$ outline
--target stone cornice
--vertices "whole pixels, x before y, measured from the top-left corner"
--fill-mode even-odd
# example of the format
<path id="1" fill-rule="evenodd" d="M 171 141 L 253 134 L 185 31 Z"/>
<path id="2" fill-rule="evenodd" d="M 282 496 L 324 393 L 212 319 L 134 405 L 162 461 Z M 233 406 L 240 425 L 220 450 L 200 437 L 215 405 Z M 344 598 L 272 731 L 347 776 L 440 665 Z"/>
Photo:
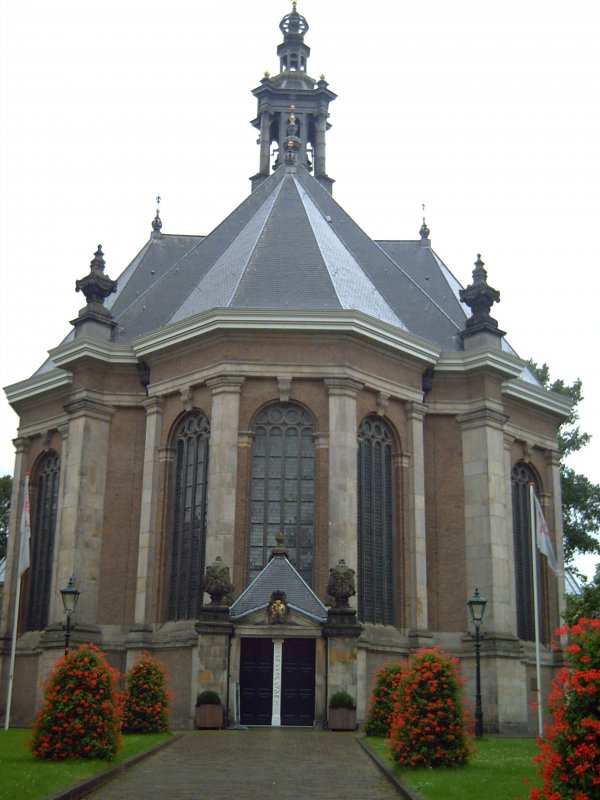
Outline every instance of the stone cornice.
<path id="1" fill-rule="evenodd" d="M 517 380 L 513 379 L 505 382 L 502 386 L 502 391 L 504 395 L 537 407 L 563 418 L 568 417 L 572 405 L 572 401 L 564 396 L 522 380 Z"/>
<path id="2" fill-rule="evenodd" d="M 437 373 L 463 373 L 475 370 L 492 370 L 509 378 L 517 378 L 522 372 L 525 363 L 514 355 L 498 350 L 486 348 L 480 348 L 469 351 L 453 352 L 443 352 L 440 357 L 435 367 Z"/>
<path id="3" fill-rule="evenodd" d="M 65 343 L 49 351 L 50 355 L 57 367 L 68 368 L 83 360 L 90 359 L 110 364 L 137 365 L 138 361 L 135 353 L 130 345 L 119 345 L 106 341 L 82 337 Z"/>
<path id="4" fill-rule="evenodd" d="M 131 343 L 137 358 L 143 358 L 157 352 L 218 330 L 254 330 L 264 332 L 275 331 L 354 333 L 428 364 L 435 364 L 441 351 L 438 346 L 394 326 L 357 311 L 317 312 L 254 310 L 249 311 L 225 309 L 216 309 L 192 317 L 181 322 L 166 326 L 150 334 L 140 337 Z"/>
<path id="5" fill-rule="evenodd" d="M 72 375 L 64 370 L 54 369 L 53 370 L 36 375 L 26 380 L 5 387 L 4 391 L 10 404 L 17 404 L 24 400 L 59 389 L 69 386 L 72 382 Z"/>

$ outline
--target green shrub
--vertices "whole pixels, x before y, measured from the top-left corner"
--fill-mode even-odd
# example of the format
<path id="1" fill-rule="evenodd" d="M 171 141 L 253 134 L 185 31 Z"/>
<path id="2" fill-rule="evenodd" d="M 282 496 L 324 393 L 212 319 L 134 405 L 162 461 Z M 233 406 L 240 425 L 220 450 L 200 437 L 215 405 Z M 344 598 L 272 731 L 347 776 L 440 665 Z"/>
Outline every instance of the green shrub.
<path id="1" fill-rule="evenodd" d="M 463 708 L 462 697 L 463 682 L 459 674 L 457 661 L 437 648 L 424 648 L 411 656 L 406 673 L 401 680 L 390 732 L 390 751 L 394 759 L 404 766 L 417 767 L 453 767 L 467 763 L 473 738 L 467 729 L 468 714 Z"/>
<path id="2" fill-rule="evenodd" d="M 331 697 L 329 703 L 329 708 L 344 708 L 353 709 L 357 706 L 354 699 L 347 691 L 337 691 Z"/>
<path id="3" fill-rule="evenodd" d="M 366 734 L 370 736 L 389 736 L 392 719 L 400 683 L 406 671 L 406 663 L 391 663 L 386 665 L 378 672 L 375 686 L 373 690 L 370 707 L 365 728 Z"/>
<path id="4" fill-rule="evenodd" d="M 221 703 L 220 697 L 217 692 L 210 690 L 204 690 L 197 694 L 196 702 L 196 706 L 205 705 L 220 705 Z"/>
<path id="5" fill-rule="evenodd" d="M 136 660 L 127 675 L 127 685 L 124 706 L 123 731 L 133 733 L 152 733 L 165 732 L 170 729 L 170 711 L 169 707 L 170 693 L 167 687 L 167 678 L 165 666 L 145 651 Z"/>
<path id="6" fill-rule="evenodd" d="M 92 644 L 85 644 L 58 660 L 43 687 L 44 696 L 28 745 L 35 758 L 58 760 L 72 758 L 113 760 L 121 748 L 121 706 L 116 687 L 118 673 L 109 666 L 103 653 Z"/>

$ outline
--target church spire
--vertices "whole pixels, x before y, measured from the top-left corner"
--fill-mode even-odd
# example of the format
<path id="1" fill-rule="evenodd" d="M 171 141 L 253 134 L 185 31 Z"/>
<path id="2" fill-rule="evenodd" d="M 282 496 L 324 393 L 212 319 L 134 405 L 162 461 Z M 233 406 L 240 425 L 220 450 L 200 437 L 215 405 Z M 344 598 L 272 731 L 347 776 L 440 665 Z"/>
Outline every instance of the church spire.
<path id="1" fill-rule="evenodd" d="M 293 105 L 298 145 L 294 162 L 314 173 L 315 177 L 330 193 L 333 181 L 326 173 L 326 132 L 330 126 L 327 120 L 329 115 L 328 104 L 337 97 L 329 88 L 323 76 L 317 81 L 307 74 L 307 63 L 311 49 L 304 43 L 304 36 L 309 27 L 308 22 L 297 10 L 297 3 L 293 2 L 292 11 L 284 16 L 279 26 L 284 38 L 277 50 L 280 62 L 280 71 L 278 75 L 272 76 L 266 71 L 259 86 L 252 91 L 258 102 L 257 117 L 252 123 L 259 131 L 259 172 L 251 178 L 253 191 L 268 177 L 271 171 L 277 169 L 286 159 L 290 110 Z"/>

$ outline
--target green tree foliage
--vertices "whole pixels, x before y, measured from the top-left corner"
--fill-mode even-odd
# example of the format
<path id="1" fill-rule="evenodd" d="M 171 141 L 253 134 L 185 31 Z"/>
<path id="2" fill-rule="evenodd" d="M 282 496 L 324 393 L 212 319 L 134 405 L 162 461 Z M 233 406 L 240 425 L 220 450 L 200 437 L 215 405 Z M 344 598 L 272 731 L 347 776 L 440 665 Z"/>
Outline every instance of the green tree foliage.
<path id="1" fill-rule="evenodd" d="M 560 427 L 558 435 L 558 443 L 562 459 L 560 469 L 561 478 L 564 548 L 565 562 L 570 563 L 576 554 L 591 553 L 600 553 L 600 542 L 598 535 L 600 528 L 600 485 L 592 483 L 587 477 L 566 465 L 565 460 L 569 455 L 580 450 L 590 441 L 591 437 L 588 433 L 581 431 L 579 424 L 578 405 L 583 398 L 581 380 L 577 379 L 571 386 L 560 379 L 551 381 L 549 367 L 545 362 L 540 368 L 534 361 L 529 361 L 530 368 L 544 387 L 570 398 L 573 402 L 570 415 Z"/>
<path id="2" fill-rule="evenodd" d="M 12 483 L 12 478 L 8 475 L 0 477 L 0 559 L 6 556 L 6 552 L 9 520 L 11 499 Z"/>
<path id="3" fill-rule="evenodd" d="M 564 616 L 567 625 L 574 625 L 581 618 L 596 618 L 600 619 L 600 565 L 597 565 L 593 581 L 583 584 L 580 595 L 567 595 L 567 604 Z"/>

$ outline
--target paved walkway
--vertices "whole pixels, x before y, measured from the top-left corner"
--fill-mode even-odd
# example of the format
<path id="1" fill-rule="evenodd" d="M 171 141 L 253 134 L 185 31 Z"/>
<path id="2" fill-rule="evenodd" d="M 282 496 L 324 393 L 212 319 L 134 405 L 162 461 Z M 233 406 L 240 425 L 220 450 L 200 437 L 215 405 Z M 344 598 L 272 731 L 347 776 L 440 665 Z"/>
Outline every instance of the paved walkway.
<path id="1" fill-rule="evenodd" d="M 123 773 L 88 796 L 94 800 L 179 800 L 190 798 L 197 800 L 255 800 L 259 798 L 276 798 L 280 800 L 311 800 L 316 797 L 331 800 L 392 800 L 399 795 L 362 749 L 351 733 L 318 732 L 292 728 L 188 732 L 174 743 Z"/>

